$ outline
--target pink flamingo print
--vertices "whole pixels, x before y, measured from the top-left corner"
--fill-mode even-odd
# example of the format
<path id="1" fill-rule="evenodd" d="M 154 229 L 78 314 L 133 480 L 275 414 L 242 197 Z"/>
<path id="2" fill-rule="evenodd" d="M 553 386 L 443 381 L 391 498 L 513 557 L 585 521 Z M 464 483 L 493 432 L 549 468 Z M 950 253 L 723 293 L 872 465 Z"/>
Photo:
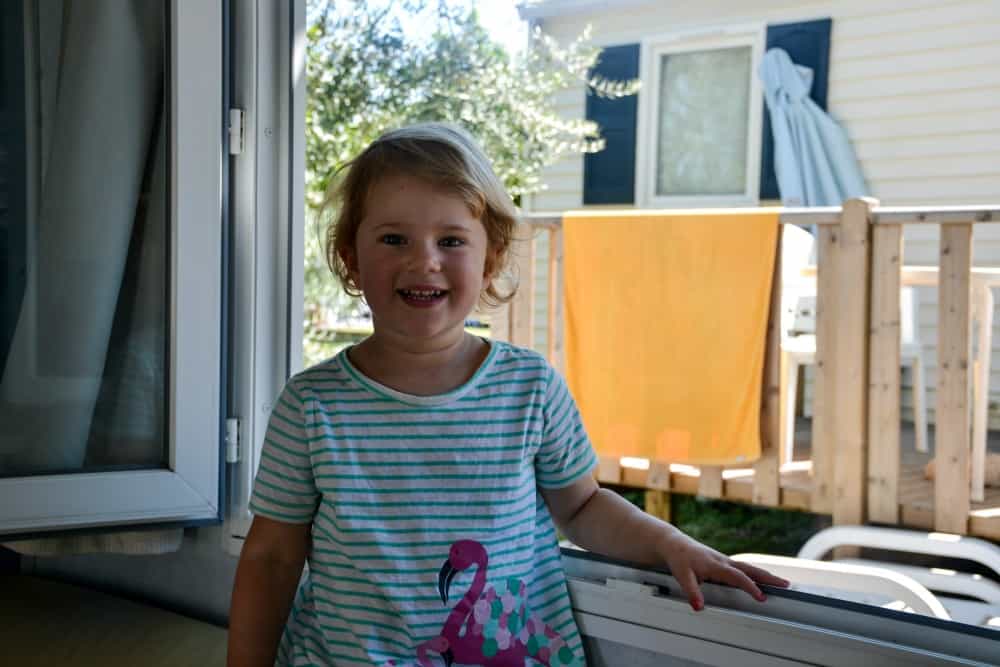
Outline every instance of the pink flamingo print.
<path id="1" fill-rule="evenodd" d="M 456 574 L 477 565 L 477 570 L 470 588 L 452 610 L 438 636 L 418 646 L 418 662 L 421 667 L 433 667 L 430 657 L 431 651 L 440 655 L 449 667 L 454 663 L 487 667 L 523 667 L 528 657 L 547 667 L 582 667 L 582 663 L 557 632 L 540 620 L 527 614 L 525 584 L 517 579 L 509 579 L 502 590 L 486 585 L 488 558 L 486 550 L 480 543 L 470 540 L 460 540 L 451 545 L 448 558 L 440 570 L 438 588 L 443 603 L 447 604 L 449 587 Z"/>

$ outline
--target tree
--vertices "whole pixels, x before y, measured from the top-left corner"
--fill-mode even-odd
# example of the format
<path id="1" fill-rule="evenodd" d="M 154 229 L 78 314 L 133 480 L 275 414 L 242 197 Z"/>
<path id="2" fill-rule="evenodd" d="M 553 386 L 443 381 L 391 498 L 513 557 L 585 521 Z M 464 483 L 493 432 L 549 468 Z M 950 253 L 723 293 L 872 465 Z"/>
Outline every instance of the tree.
<path id="1" fill-rule="evenodd" d="M 515 201 L 545 188 L 541 180 L 542 169 L 568 154 L 602 150 L 603 141 L 595 124 L 583 119 L 561 119 L 555 107 L 556 93 L 586 84 L 592 94 L 616 97 L 635 93 L 637 83 L 609 81 L 590 76 L 600 50 L 590 45 L 588 31 L 565 47 L 538 31 L 532 37 L 533 47 L 525 56 L 514 59 L 481 27 L 475 10 L 443 0 L 432 6 L 424 0 L 380 4 L 371 0 L 311 0 L 309 7 L 307 64 L 306 145 L 307 235 L 306 244 L 306 338 L 314 337 L 329 313 L 347 316 L 357 313 L 356 306 L 341 290 L 325 266 L 322 231 L 316 217 L 328 181 L 340 167 L 386 129 L 417 121 L 445 120 L 461 124 L 477 138 Z M 432 26 L 429 37 L 418 39 L 407 35 L 401 21 L 418 17 Z"/>

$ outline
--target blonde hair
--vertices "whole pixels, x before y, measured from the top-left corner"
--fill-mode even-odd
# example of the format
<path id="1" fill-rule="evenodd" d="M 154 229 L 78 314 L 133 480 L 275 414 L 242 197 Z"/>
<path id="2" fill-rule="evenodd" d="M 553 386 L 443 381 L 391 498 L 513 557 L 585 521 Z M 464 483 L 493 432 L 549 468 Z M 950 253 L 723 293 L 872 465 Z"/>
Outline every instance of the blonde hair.
<path id="1" fill-rule="evenodd" d="M 416 124 L 384 133 L 355 158 L 340 168 L 328 187 L 322 210 L 337 210 L 327 227 L 325 239 L 326 262 L 350 295 L 361 296 L 360 290 L 350 276 L 344 257 L 354 249 L 358 227 L 365 216 L 365 207 L 372 189 L 382 180 L 390 176 L 402 174 L 415 177 L 460 197 L 485 227 L 488 241 L 485 271 L 487 283 L 480 298 L 486 305 L 495 306 L 510 301 L 516 288 L 502 295 L 495 284 L 496 277 L 505 269 L 517 223 L 517 210 L 485 155 L 472 136 L 458 126 L 437 122 Z"/>

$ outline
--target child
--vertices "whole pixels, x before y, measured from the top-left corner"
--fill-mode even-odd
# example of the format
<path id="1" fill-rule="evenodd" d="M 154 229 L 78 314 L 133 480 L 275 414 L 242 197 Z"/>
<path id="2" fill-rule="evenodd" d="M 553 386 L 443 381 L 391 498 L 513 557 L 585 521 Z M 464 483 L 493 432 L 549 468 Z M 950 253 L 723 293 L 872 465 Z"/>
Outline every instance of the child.
<path id="1" fill-rule="evenodd" d="M 669 567 L 697 611 L 704 605 L 698 582 L 708 579 L 737 586 L 763 601 L 758 583 L 782 586 L 788 583 L 753 566 L 733 561 L 596 485 L 592 473 L 596 458 L 566 385 L 538 353 L 465 333 L 464 321 L 480 300 L 493 305 L 511 298 L 497 286 L 516 227 L 516 210 L 480 149 L 466 132 L 446 124 L 421 124 L 384 134 L 351 163 L 342 183 L 331 196 L 340 205 L 327 237 L 327 259 L 349 292 L 367 299 L 375 330 L 366 340 L 289 380 L 272 414 L 251 501 L 255 517 L 242 552 L 232 596 L 229 665 L 452 665 L 584 665 L 581 641 L 572 615 L 556 537 L 557 528 L 577 545 L 613 557 Z M 299 584 L 305 560 L 309 571 Z"/>

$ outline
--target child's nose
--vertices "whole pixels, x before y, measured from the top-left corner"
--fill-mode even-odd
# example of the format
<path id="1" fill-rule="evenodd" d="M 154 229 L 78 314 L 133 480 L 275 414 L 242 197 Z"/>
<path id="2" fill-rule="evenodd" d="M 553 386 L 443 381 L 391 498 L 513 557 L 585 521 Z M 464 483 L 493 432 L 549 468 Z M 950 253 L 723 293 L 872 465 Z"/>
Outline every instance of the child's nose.
<path id="1" fill-rule="evenodd" d="M 414 244 L 414 251 L 411 256 L 411 270 L 430 272 L 436 272 L 441 270 L 441 259 L 440 250 L 435 242 L 425 244 Z"/>

